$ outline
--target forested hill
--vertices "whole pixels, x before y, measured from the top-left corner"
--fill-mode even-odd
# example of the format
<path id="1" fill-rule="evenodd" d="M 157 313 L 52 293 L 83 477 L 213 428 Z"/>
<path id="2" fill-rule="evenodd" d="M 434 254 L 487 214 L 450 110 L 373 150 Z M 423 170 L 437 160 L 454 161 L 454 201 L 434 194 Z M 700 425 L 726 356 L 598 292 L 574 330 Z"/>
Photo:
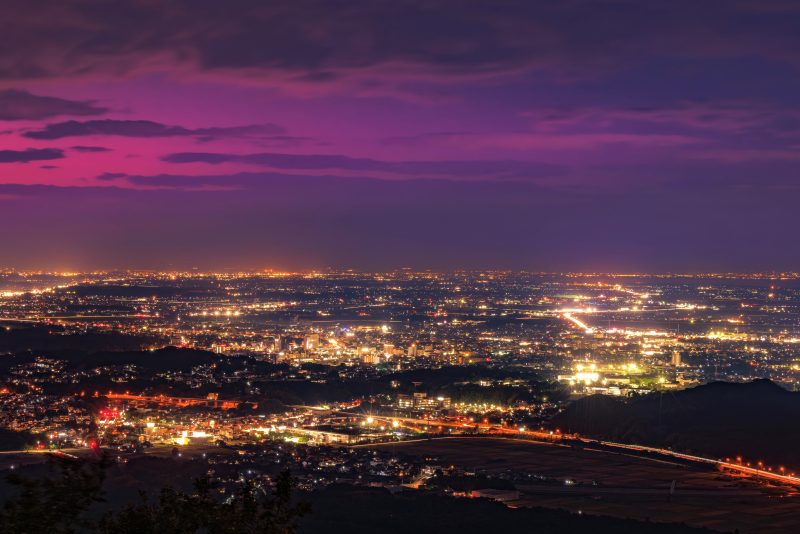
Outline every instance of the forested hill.
<path id="1" fill-rule="evenodd" d="M 662 447 L 720 457 L 734 457 L 740 455 L 750 461 L 763 461 L 769 464 L 800 468 L 800 414 L 800 394 L 788 391 L 768 380 L 758 380 L 748 383 L 734 383 L 716 382 L 681 391 L 657 393 L 626 399 L 595 395 L 578 400 L 554 418 L 553 424 L 565 431 L 576 432 L 582 435 L 618 441 Z"/>

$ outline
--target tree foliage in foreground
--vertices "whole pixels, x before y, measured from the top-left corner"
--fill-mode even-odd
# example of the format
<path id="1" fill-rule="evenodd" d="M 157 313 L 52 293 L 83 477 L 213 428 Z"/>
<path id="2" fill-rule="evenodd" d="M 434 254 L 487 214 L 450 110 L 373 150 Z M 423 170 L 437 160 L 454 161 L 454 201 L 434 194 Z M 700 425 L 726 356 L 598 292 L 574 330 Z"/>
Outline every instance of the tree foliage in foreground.
<path id="1" fill-rule="evenodd" d="M 106 459 L 102 458 L 97 461 L 86 463 L 75 460 L 54 457 L 53 464 L 57 468 L 55 477 L 29 478 L 14 474 L 8 476 L 7 481 L 18 488 L 18 494 L 16 498 L 6 501 L 4 508 L 0 511 L 0 532 L 11 532 L 25 534 L 49 533 L 56 534 L 70 534 L 76 532 L 92 531 L 93 524 L 84 517 L 85 512 L 94 504 L 102 501 L 102 486 L 105 476 Z"/>
<path id="2" fill-rule="evenodd" d="M 106 513 L 99 521 L 86 518 L 92 505 L 102 501 L 102 487 L 106 464 L 106 460 L 88 462 L 59 458 L 55 460 L 58 468 L 55 476 L 34 479 L 17 476 L 10 477 L 9 481 L 20 489 L 18 496 L 8 501 L 0 512 L 0 532 L 13 532 L 21 534 L 68 534 L 84 532 L 102 534 L 193 534 L 197 533 L 220 534 L 236 533 L 251 534 L 290 534 L 295 532 L 298 520 L 309 511 L 308 503 L 292 503 L 292 490 L 294 481 L 287 470 L 280 474 L 273 489 L 269 493 L 250 483 L 245 485 L 236 493 L 223 501 L 213 494 L 213 488 L 208 479 L 196 480 L 194 493 L 186 493 L 165 487 L 154 499 L 141 492 L 139 502 L 127 506 L 119 511 Z"/>

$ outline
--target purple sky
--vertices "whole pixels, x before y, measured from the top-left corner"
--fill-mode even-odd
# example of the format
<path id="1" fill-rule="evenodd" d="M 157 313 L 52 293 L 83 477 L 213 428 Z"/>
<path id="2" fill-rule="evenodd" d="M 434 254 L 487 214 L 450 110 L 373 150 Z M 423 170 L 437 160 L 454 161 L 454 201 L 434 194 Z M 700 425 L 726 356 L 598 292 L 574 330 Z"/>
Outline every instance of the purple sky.
<path id="1" fill-rule="evenodd" d="M 183 267 L 222 268 L 416 267 L 441 269 L 494 267 L 539 270 L 798 270 L 800 214 L 800 7 L 795 1 L 579 1 L 484 0 L 242 1 L 109 2 L 98 0 L 23 2 L 0 2 L 0 267 L 43 268 Z"/>

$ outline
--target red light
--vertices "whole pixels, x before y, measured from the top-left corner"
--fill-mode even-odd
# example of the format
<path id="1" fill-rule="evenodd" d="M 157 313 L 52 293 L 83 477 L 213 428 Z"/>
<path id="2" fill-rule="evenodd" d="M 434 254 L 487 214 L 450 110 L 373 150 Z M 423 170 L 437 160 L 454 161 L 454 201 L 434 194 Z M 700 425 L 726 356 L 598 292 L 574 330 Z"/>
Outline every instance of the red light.
<path id="1" fill-rule="evenodd" d="M 96 441 L 91 441 L 89 444 L 90 448 L 95 449 L 99 446 L 98 445 Z"/>

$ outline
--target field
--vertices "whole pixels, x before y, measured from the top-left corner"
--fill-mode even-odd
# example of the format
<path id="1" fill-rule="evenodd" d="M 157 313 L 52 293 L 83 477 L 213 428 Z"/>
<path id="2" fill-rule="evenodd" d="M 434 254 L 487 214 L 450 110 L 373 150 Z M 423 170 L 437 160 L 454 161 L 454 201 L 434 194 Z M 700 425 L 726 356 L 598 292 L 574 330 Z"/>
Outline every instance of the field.
<path id="1" fill-rule="evenodd" d="M 664 522 L 684 522 L 690 525 L 722 531 L 738 530 L 742 533 L 767 533 L 800 532 L 800 495 L 792 488 L 778 487 L 698 467 L 613 453 L 498 438 L 456 438 L 383 445 L 379 447 L 402 454 L 428 458 L 433 463 L 496 474 L 512 470 L 524 471 L 547 477 L 547 482 L 517 483 L 521 493 L 520 499 L 509 504 L 516 506 L 540 506 L 586 513 Z M 675 493 L 670 496 L 670 486 L 675 481 Z"/>

